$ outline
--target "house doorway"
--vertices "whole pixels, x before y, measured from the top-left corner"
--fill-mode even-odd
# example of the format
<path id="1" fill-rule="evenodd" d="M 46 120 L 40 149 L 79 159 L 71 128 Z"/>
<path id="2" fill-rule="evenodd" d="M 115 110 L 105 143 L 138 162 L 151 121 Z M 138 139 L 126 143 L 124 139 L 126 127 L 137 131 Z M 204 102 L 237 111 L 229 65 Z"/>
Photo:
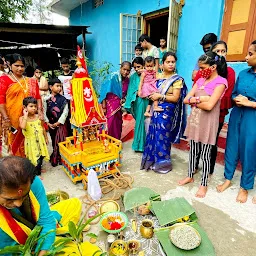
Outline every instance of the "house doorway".
<path id="1" fill-rule="evenodd" d="M 169 11 L 167 10 L 164 11 L 148 15 L 147 14 L 144 18 L 144 33 L 149 35 L 152 41 L 152 44 L 158 47 L 159 47 L 159 45 L 160 37 L 161 37 L 165 36 L 167 39 L 168 27 Z"/>

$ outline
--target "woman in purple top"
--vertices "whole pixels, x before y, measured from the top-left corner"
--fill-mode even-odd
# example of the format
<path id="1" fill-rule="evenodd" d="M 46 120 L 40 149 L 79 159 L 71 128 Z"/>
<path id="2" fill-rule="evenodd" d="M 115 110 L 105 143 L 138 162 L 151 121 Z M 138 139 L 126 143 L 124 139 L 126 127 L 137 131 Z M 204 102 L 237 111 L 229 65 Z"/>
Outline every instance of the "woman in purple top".
<path id="1" fill-rule="evenodd" d="M 185 134 L 190 142 L 189 167 L 188 172 L 188 176 L 179 182 L 179 185 L 184 185 L 194 181 L 193 176 L 195 172 L 196 159 L 200 153 L 203 164 L 203 170 L 201 184 L 195 196 L 201 198 L 205 197 L 207 190 L 208 175 L 210 171 L 211 149 L 215 145 L 219 122 L 220 106 L 220 101 L 227 87 L 227 80 L 219 75 L 227 72 L 227 66 L 224 58 L 212 52 L 207 52 L 199 58 L 198 64 L 200 69 L 201 77 L 196 83 L 186 97 L 183 103 L 191 105 L 192 109 L 190 114 L 185 132 Z"/>
<path id="2" fill-rule="evenodd" d="M 129 79 L 128 77 L 130 73 L 131 69 L 131 63 L 125 60 L 121 65 L 120 71 L 112 74 L 111 78 L 104 83 L 101 87 L 100 97 L 99 101 L 102 105 L 103 110 L 105 115 L 106 115 L 108 128 L 108 134 L 113 137 L 120 140 L 122 131 L 122 104 L 127 94 L 128 87 L 129 83 Z"/>

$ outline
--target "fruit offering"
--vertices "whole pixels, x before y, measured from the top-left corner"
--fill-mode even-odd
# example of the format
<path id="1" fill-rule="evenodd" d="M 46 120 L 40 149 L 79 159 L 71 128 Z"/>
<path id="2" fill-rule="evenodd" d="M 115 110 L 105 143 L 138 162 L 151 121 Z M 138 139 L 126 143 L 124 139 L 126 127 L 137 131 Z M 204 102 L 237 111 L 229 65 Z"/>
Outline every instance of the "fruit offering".
<path id="1" fill-rule="evenodd" d="M 106 216 L 102 221 L 102 225 L 105 229 L 112 230 L 118 230 L 122 228 L 125 224 L 125 223 L 120 216 L 114 216 L 108 215 L 110 216 Z"/>
<path id="2" fill-rule="evenodd" d="M 185 222 L 189 222 L 190 220 L 190 216 L 185 216 L 182 218 L 177 219 L 177 222 L 180 223 Z"/>

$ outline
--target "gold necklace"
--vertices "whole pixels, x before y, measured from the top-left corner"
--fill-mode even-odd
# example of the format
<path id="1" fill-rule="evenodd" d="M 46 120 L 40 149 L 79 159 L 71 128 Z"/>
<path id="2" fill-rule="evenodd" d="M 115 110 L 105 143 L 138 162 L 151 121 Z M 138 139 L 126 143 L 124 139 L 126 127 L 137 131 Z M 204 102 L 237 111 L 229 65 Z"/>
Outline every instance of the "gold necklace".
<path id="1" fill-rule="evenodd" d="M 11 76 L 16 80 L 23 90 L 25 94 L 27 93 L 28 89 L 28 85 L 23 75 L 22 76 L 23 79 L 26 87 L 24 89 L 24 87 L 17 77 L 12 73 L 11 72 Z"/>

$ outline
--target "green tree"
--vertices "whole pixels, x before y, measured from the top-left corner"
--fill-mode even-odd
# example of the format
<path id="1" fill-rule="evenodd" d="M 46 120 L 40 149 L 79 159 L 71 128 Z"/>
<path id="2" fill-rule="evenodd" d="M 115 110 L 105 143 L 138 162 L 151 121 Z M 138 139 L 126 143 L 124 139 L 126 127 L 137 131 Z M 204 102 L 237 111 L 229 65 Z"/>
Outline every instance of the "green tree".
<path id="1" fill-rule="evenodd" d="M 52 14 L 47 8 L 48 5 L 50 4 L 51 0 L 43 0 L 45 1 L 39 0 L 34 0 L 31 2 L 33 2 L 32 6 L 30 8 L 29 16 L 29 20 L 31 23 L 48 24 L 52 24 Z"/>
<path id="2" fill-rule="evenodd" d="M 0 0 L 0 22 L 10 22 L 14 20 L 17 16 L 21 16 L 24 19 L 26 19 L 28 14 L 29 9 L 32 3 L 32 0 Z"/>

